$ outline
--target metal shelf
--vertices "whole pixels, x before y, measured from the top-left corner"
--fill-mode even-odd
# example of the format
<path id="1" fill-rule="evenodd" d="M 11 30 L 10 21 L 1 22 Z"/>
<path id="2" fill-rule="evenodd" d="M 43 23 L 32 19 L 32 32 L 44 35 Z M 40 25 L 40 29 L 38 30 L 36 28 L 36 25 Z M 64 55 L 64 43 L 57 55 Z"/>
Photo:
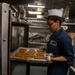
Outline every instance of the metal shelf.
<path id="1" fill-rule="evenodd" d="M 39 29 L 43 28 L 47 28 L 49 27 L 39 26 L 28 26 L 31 28 L 41 28 Z"/>
<path id="2" fill-rule="evenodd" d="M 34 42 L 27 42 L 30 44 L 37 44 L 42 45 L 46 45 L 46 43 Z"/>
<path id="3" fill-rule="evenodd" d="M 62 25 L 75 25 L 75 23 L 69 23 L 63 22 Z"/>

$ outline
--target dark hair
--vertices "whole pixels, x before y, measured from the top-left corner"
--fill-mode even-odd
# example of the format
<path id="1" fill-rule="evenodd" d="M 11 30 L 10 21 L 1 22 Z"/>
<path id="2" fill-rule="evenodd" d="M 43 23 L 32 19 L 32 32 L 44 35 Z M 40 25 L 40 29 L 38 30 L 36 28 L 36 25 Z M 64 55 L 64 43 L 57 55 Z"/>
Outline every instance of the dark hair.
<path id="1" fill-rule="evenodd" d="M 55 23 L 58 19 L 60 21 L 60 25 L 61 27 L 62 19 L 63 18 L 56 16 L 49 16 L 45 19 L 49 20 L 53 20 Z"/>

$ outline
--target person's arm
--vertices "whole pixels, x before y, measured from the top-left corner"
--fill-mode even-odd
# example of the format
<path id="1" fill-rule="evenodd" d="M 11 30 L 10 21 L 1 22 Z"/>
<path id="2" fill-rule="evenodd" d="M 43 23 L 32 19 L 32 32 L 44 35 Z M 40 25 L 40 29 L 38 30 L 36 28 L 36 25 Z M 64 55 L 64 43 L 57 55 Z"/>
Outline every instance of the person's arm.
<path id="1" fill-rule="evenodd" d="M 62 56 L 58 56 L 60 57 L 51 57 L 51 61 L 54 61 L 65 62 L 68 60 Z"/>

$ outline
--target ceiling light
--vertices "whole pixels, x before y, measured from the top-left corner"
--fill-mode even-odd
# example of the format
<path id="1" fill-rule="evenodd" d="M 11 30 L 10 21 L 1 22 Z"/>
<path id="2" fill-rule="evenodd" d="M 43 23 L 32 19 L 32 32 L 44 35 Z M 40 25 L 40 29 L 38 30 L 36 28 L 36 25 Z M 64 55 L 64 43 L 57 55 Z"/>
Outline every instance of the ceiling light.
<path id="1" fill-rule="evenodd" d="M 42 14 L 42 12 L 34 11 L 28 11 L 29 14 Z"/>
<path id="2" fill-rule="evenodd" d="M 48 23 L 46 21 L 34 20 L 29 20 L 27 21 L 31 21 L 35 23 L 37 22 L 42 23 Z"/>
<path id="3" fill-rule="evenodd" d="M 28 7 L 32 7 L 41 8 L 45 8 L 45 6 L 37 5 L 29 5 L 28 3 Z"/>
<path id="4" fill-rule="evenodd" d="M 43 18 L 43 15 L 37 15 L 38 20 L 39 19 Z"/>

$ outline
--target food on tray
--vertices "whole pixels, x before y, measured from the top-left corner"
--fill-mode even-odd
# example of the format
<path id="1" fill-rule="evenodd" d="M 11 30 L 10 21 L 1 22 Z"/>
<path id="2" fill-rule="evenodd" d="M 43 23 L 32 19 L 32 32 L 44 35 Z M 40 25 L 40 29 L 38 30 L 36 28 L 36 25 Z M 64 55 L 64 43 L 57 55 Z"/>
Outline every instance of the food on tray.
<path id="1" fill-rule="evenodd" d="M 36 51 L 32 49 L 29 49 L 28 53 L 35 53 Z"/>
<path id="2" fill-rule="evenodd" d="M 35 56 L 34 59 L 45 59 L 45 57 L 43 56 Z"/>
<path id="3" fill-rule="evenodd" d="M 33 55 L 37 52 L 36 51 L 31 49 L 25 53 L 28 55 Z"/>
<path id="4" fill-rule="evenodd" d="M 19 50 L 20 51 L 15 53 L 15 57 L 23 58 L 27 59 L 25 58 L 34 58 L 35 54 L 33 51 L 29 51 L 25 52 L 22 50 L 23 51 Z"/>
<path id="5" fill-rule="evenodd" d="M 25 55 L 25 57 L 34 57 L 34 55 Z"/>
<path id="6" fill-rule="evenodd" d="M 36 54 L 34 53 L 30 53 L 28 52 L 24 54 L 27 56 L 34 56 Z"/>
<path id="7" fill-rule="evenodd" d="M 29 49 L 30 52 L 36 51 L 33 49 Z"/>
<path id="8" fill-rule="evenodd" d="M 30 52 L 32 53 L 28 52 L 26 53 L 24 54 L 26 55 L 30 55 L 28 56 L 33 55 L 36 53 L 34 53 Z"/>
<path id="9" fill-rule="evenodd" d="M 44 50 L 41 49 L 37 50 L 37 52 L 44 52 L 42 51 Z"/>
<path id="10" fill-rule="evenodd" d="M 22 48 L 18 51 L 21 53 L 24 53 L 28 50 L 23 48 Z"/>
<path id="11" fill-rule="evenodd" d="M 37 51 L 36 55 L 41 56 L 45 55 L 44 54 L 43 50 L 37 50 Z"/>
<path id="12" fill-rule="evenodd" d="M 45 59 L 43 50 L 37 50 L 36 56 L 33 58 L 38 59 Z"/>
<path id="13" fill-rule="evenodd" d="M 42 52 L 38 52 L 36 55 L 41 56 L 45 54 Z"/>
<path id="14" fill-rule="evenodd" d="M 35 59 L 31 57 L 28 57 L 25 59 L 30 60 Z"/>
<path id="15" fill-rule="evenodd" d="M 45 59 L 43 50 L 39 49 L 41 50 L 30 49 L 20 48 L 18 52 L 16 52 L 14 56 L 18 58 L 19 60 L 20 58 L 27 59 Z"/>
<path id="16" fill-rule="evenodd" d="M 24 54 L 19 52 L 18 52 L 14 54 L 16 55 L 14 56 L 19 57 L 24 57 Z"/>

